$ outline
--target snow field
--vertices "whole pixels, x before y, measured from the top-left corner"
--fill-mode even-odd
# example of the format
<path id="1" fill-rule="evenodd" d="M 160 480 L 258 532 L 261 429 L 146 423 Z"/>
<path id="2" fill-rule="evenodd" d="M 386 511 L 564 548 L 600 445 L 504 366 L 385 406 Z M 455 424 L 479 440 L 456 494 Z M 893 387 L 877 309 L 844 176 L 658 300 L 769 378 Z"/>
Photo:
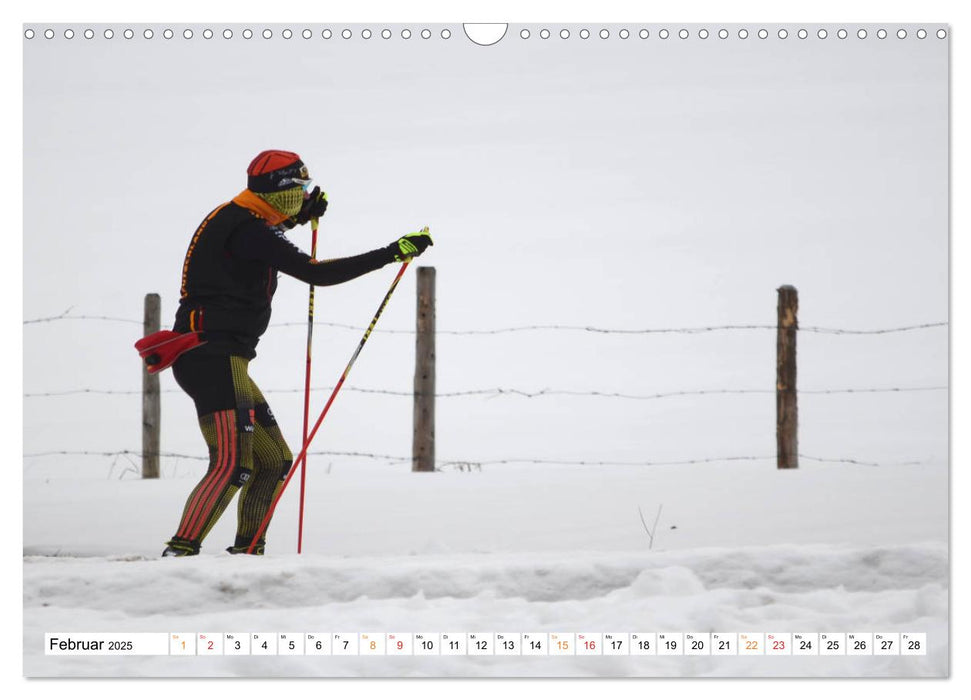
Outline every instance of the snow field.
<path id="1" fill-rule="evenodd" d="M 155 481 L 27 480 L 25 486 L 24 632 L 25 674 L 45 676 L 718 676 L 945 676 L 948 672 L 948 592 L 947 495 L 941 475 L 926 467 L 815 466 L 785 473 L 757 464 L 653 468 L 504 468 L 472 473 L 409 474 L 398 468 L 361 468 L 349 462 L 308 478 L 308 515 L 304 555 L 294 554 L 296 490 L 283 499 L 265 558 L 233 557 L 221 552 L 236 525 L 231 506 L 196 559 L 156 559 L 194 481 L 190 478 Z M 178 659 L 167 657 L 44 657 L 41 649 L 45 631 L 292 632 L 927 632 L 929 655 L 920 657 L 445 657 L 238 657 Z M 640 504 L 649 527 L 663 504 L 653 551 L 636 511 Z"/>

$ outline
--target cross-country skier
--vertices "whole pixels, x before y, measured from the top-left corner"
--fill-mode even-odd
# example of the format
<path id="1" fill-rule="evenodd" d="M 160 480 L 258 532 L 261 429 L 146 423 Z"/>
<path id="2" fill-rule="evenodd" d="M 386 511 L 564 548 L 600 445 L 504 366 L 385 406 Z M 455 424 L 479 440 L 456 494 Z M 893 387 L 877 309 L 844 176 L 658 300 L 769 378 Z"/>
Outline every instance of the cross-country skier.
<path id="1" fill-rule="evenodd" d="M 248 187 L 231 201 L 216 208 L 200 224 L 191 239 L 182 269 L 181 298 L 173 330 L 180 340 L 172 370 L 178 384 L 194 401 L 210 460 L 207 473 L 189 495 L 176 533 L 166 544 L 162 557 L 197 555 L 204 539 L 239 490 L 238 521 L 235 543 L 226 550 L 233 554 L 246 552 L 292 464 L 293 456 L 261 391 L 248 374 L 248 364 L 256 355 L 255 347 L 268 325 L 279 271 L 310 284 L 323 286 L 340 284 L 394 262 L 420 255 L 433 241 L 426 231 L 408 234 L 387 246 L 353 257 L 316 262 L 286 239 L 286 230 L 324 215 L 328 204 L 326 194 L 310 180 L 307 167 L 295 153 L 270 149 L 259 154 L 248 167 Z M 252 553 L 263 554 L 264 542 L 262 537 Z"/>

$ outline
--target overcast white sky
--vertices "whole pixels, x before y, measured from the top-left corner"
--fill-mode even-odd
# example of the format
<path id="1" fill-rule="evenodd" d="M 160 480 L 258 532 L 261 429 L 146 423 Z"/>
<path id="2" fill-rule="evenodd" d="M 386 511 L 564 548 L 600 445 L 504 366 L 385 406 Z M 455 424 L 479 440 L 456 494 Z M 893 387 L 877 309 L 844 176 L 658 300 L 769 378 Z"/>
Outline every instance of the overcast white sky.
<path id="1" fill-rule="evenodd" d="M 788 283 L 800 288 L 802 325 L 879 329 L 948 319 L 948 40 L 913 38 L 917 26 L 905 25 L 909 39 L 851 37 L 818 39 L 812 24 L 810 39 L 777 38 L 778 25 L 730 25 L 731 39 L 659 39 L 660 25 L 636 24 L 629 40 L 616 37 L 621 25 L 550 25 L 571 30 L 572 38 L 521 38 L 518 24 L 493 48 L 475 46 L 454 23 L 450 40 L 438 38 L 443 25 L 412 25 L 413 39 L 380 39 L 381 24 L 353 25 L 354 39 L 312 39 L 250 38 L 221 39 L 183 38 L 145 40 L 138 24 L 135 39 L 105 39 L 95 24 L 96 39 L 24 41 L 24 319 L 71 313 L 140 320 L 144 293 L 161 293 L 165 324 L 173 318 L 184 249 L 199 219 L 245 186 L 245 165 L 262 148 L 295 149 L 330 194 L 332 205 L 321 227 L 321 256 L 352 255 L 429 224 L 437 244 L 420 262 L 438 268 L 438 328 L 466 330 L 537 324 L 591 325 L 624 329 L 774 323 L 776 286 Z M 638 401 L 579 398 L 439 400 L 438 458 L 478 460 L 513 458 L 644 461 L 774 453 L 774 399 L 769 395 Z M 498 387 L 654 394 L 667 391 L 774 387 L 774 334 L 755 331 L 701 335 L 609 336 L 559 332 L 439 338 L 439 392 Z M 883 461 L 946 459 L 946 393 L 806 398 L 801 445 L 809 454 Z M 947 383 L 947 333 L 940 329 L 866 338 L 801 334 L 801 389 L 939 386 Z M 140 388 L 135 323 L 65 321 L 24 327 L 24 392 L 90 388 L 128 391 Z M 139 449 L 138 396 L 25 398 L 24 451 Z M 274 300 L 274 321 L 297 324 L 269 329 L 250 372 L 265 389 L 292 442 L 296 442 L 302 408 L 299 394 L 277 392 L 302 386 L 307 288 L 287 279 Z M 347 392 L 330 417 L 316 448 L 407 455 L 410 449 L 410 400 Z M 351 377 L 351 386 L 408 391 L 413 359 L 412 337 L 375 333 Z M 317 295 L 317 320 L 365 326 L 393 275 L 391 268 Z M 315 336 L 315 386 L 332 386 L 360 335 L 321 325 Z M 163 451 L 194 453 L 202 448 L 189 401 L 176 392 L 165 395 Z M 381 322 L 382 330 L 414 326 L 414 277 L 409 274 Z M 307 250 L 310 231 L 298 230 L 291 238 Z M 44 460 L 26 460 L 27 473 L 44 468 Z M 418 38 L 419 26 L 430 26 L 433 39 Z"/>

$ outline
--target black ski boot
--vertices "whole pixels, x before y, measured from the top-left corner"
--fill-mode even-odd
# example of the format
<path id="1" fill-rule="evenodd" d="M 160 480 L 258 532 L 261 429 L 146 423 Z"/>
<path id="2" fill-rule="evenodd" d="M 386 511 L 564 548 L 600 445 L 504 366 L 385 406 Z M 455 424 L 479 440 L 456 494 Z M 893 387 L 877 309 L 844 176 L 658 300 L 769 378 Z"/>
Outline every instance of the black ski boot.
<path id="1" fill-rule="evenodd" d="M 230 554 L 246 554 L 253 539 L 237 536 L 234 545 L 226 548 L 226 551 Z M 265 541 L 261 538 L 249 553 L 253 555 L 264 555 Z"/>
<path id="2" fill-rule="evenodd" d="M 167 544 L 166 548 L 162 552 L 162 557 L 170 557 L 193 556 L 199 554 L 200 546 L 199 544 L 177 537 L 173 537 Z"/>

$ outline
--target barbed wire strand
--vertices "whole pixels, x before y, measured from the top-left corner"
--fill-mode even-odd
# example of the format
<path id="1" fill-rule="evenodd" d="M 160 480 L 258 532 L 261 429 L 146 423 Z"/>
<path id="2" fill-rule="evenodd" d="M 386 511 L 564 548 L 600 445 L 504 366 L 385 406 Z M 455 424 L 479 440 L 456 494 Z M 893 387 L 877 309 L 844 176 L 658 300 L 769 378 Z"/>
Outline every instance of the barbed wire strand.
<path id="1" fill-rule="evenodd" d="M 24 320 L 22 325 L 27 325 L 69 320 L 96 320 L 116 322 L 143 325 L 144 321 L 117 317 L 93 315 L 69 315 L 70 308 L 60 315 L 33 319 Z"/>
<path id="2" fill-rule="evenodd" d="M 880 329 L 846 329 L 811 326 L 800 327 L 796 330 L 807 332 L 826 334 L 850 334 L 875 335 L 926 329 L 949 326 L 949 322 L 934 322 L 901 327 Z"/>
<path id="3" fill-rule="evenodd" d="M 129 456 L 141 458 L 145 455 L 141 451 L 131 450 L 98 451 L 93 450 L 52 450 L 43 452 L 27 453 L 23 454 L 23 459 L 57 456 L 93 456 L 106 457 Z M 404 457 L 371 453 L 348 451 L 315 451 L 308 452 L 308 456 L 335 456 L 360 457 L 400 462 L 411 461 L 410 457 Z M 199 461 L 208 461 L 210 457 L 199 454 L 188 454 L 172 452 L 159 452 L 157 456 L 176 459 L 185 459 Z"/>
<path id="4" fill-rule="evenodd" d="M 525 458 L 513 458 L 477 460 L 436 460 L 436 464 L 445 466 L 466 465 L 474 466 L 524 464 L 562 466 L 628 466 L 635 467 L 678 466 L 728 462 L 776 461 L 776 456 L 726 456 L 662 461 L 611 461 L 565 460 Z M 125 456 L 142 457 L 143 453 L 136 450 L 94 451 L 76 450 L 53 450 L 44 452 L 28 453 L 23 455 L 24 459 L 57 456 L 88 456 L 111 457 Z M 903 466 L 921 466 L 925 462 L 917 460 L 886 463 L 881 463 L 842 457 L 817 457 L 799 453 L 798 458 L 821 463 L 842 464 L 876 467 Z M 397 463 L 412 462 L 412 457 L 352 451 L 309 451 L 308 456 L 337 456 L 366 458 Z M 205 461 L 209 460 L 208 456 L 167 452 L 158 452 L 159 457 Z"/>
<path id="5" fill-rule="evenodd" d="M 722 331 L 745 330 L 777 330 L 778 326 L 774 324 L 734 324 L 671 328 L 622 329 L 580 325 L 541 324 L 487 329 L 458 330 L 436 329 L 438 335 L 491 335 L 532 331 L 568 331 L 604 334 L 636 335 L 659 334 L 696 334 Z M 798 330 L 811 333 L 861 335 L 873 335 L 895 333 L 949 326 L 949 322 L 943 321 L 879 329 L 849 329 L 814 326 L 802 326 Z M 24 320 L 22 325 L 26 325 L 71 320 L 98 320 L 142 325 L 144 321 L 110 316 L 80 315 L 69 315 L 69 309 L 60 315 Z M 364 331 L 365 327 L 335 322 L 316 321 L 315 325 L 358 331 Z M 390 334 L 415 334 L 415 329 L 389 329 L 375 328 L 372 332 Z M 271 323 L 271 327 L 306 326 L 306 321 Z"/>
<path id="6" fill-rule="evenodd" d="M 498 387 L 436 393 L 435 398 L 452 398 L 476 396 L 498 397 L 503 396 L 517 396 L 531 399 L 549 396 L 567 396 L 613 398 L 636 400 L 652 400 L 686 396 L 709 395 L 774 394 L 775 389 L 709 389 L 676 391 L 651 394 L 630 394 L 618 392 L 588 391 L 557 389 L 542 389 L 533 391 L 511 388 Z M 814 389 L 797 390 L 799 394 L 898 393 L 948 390 L 949 386 L 925 386 L 921 387 L 893 387 Z M 24 398 L 39 398 L 78 395 L 118 395 L 133 396 L 143 394 L 142 390 L 119 390 L 81 388 L 69 390 L 48 392 L 30 392 L 22 394 Z M 416 395 L 413 391 L 380 389 L 357 387 L 344 387 L 348 391 L 369 394 L 409 397 Z M 264 389 L 265 394 L 301 393 L 304 388 Z M 164 389 L 159 393 L 178 394 L 185 393 L 178 389 Z M 334 387 L 312 387 L 315 392 L 331 391 Z"/>

